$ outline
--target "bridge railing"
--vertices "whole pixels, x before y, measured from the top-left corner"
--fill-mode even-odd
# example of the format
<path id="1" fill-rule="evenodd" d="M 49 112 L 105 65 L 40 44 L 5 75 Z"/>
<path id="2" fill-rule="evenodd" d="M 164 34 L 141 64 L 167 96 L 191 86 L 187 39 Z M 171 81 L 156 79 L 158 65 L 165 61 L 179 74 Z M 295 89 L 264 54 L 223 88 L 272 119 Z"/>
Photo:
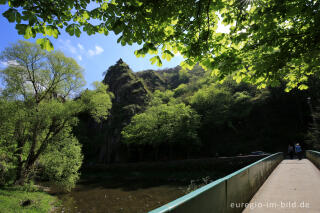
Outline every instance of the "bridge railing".
<path id="1" fill-rule="evenodd" d="M 320 169 L 320 152 L 312 150 L 306 150 L 306 157 L 314 164 Z"/>
<path id="2" fill-rule="evenodd" d="M 169 212 L 180 213 L 192 213 L 233 212 L 240 212 L 247 206 L 245 206 L 268 177 L 274 169 L 283 159 L 283 153 L 275 153 L 243 168 L 231 174 L 204 186 L 188 194 L 150 212 L 148 213 L 165 213 Z"/>

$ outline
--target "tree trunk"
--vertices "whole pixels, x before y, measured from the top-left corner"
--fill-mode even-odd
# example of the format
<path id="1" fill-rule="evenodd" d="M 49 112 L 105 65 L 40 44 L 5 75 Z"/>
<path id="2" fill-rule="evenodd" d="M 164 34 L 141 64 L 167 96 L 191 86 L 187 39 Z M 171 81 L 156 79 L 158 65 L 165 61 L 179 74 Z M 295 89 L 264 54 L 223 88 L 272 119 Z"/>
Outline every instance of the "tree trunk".
<path id="1" fill-rule="evenodd" d="M 19 164 L 16 172 L 16 176 L 15 185 L 24 185 L 27 180 L 28 174 L 27 170 L 24 168 L 23 167 L 22 163 L 21 166 Z"/>
<path id="2" fill-rule="evenodd" d="M 20 185 L 21 179 L 23 176 L 23 164 L 21 154 L 18 158 L 18 165 L 16 171 L 15 184 Z"/>
<path id="3" fill-rule="evenodd" d="M 20 159 L 18 165 L 16 172 L 15 184 L 18 185 L 24 185 L 27 180 L 28 182 L 30 175 L 30 173 L 35 162 L 37 158 L 38 157 L 33 156 L 31 159 L 24 162 Z"/>

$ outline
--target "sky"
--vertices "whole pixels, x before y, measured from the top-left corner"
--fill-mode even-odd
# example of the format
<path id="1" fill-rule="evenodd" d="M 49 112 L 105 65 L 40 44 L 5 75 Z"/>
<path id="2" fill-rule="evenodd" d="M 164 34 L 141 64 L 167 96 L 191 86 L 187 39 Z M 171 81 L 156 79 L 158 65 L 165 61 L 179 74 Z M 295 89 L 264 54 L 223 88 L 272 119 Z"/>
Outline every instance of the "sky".
<path id="1" fill-rule="evenodd" d="M 92 88 L 92 82 L 97 81 L 102 81 L 103 77 L 102 73 L 106 71 L 109 67 L 113 65 L 121 58 L 135 72 L 150 69 L 156 70 L 161 69 L 174 67 L 180 64 L 183 59 L 182 55 L 178 55 L 173 58 L 169 62 L 165 60 L 162 61 L 163 65 L 159 67 L 150 63 L 149 59 L 155 55 L 148 55 L 143 58 L 137 58 L 134 54 L 135 50 L 139 49 L 139 45 L 135 44 L 131 46 L 123 46 L 117 43 L 118 36 L 112 33 L 112 32 L 107 36 L 99 34 L 89 36 L 85 33 L 82 33 L 80 37 L 71 36 L 61 29 L 61 33 L 57 39 L 49 37 L 54 46 L 55 50 L 61 50 L 67 57 L 73 57 L 84 70 L 84 77 L 87 83 L 86 88 Z M 18 34 L 14 23 L 9 23 L 6 18 L 0 15 L 0 29 L 2 29 L 0 36 L 0 52 L 2 51 L 11 44 L 16 42 L 19 40 L 26 40 L 24 37 Z M 228 30 L 227 28 L 220 24 L 219 25 L 218 30 L 224 32 Z M 7 6 L 0 5 L 0 14 L 6 11 Z M 0 69 L 4 68 L 6 63 L 2 61 L 0 64 Z M 35 42 L 36 39 L 27 39 L 31 42 Z"/>

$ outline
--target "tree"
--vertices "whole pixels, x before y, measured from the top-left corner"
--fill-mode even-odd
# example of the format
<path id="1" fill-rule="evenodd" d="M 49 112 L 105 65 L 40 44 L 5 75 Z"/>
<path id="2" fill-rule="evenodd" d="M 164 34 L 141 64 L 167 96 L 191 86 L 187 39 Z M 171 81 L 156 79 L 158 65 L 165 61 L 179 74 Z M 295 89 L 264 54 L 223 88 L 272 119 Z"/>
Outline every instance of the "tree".
<path id="1" fill-rule="evenodd" d="M 107 34 L 112 31 L 119 36 L 118 42 L 124 45 L 136 43 L 144 45 L 134 53 L 138 56 L 143 56 L 148 53 L 157 55 L 150 59 L 152 63 L 162 64 L 162 59 L 169 60 L 178 52 L 187 58 L 181 65 L 188 67 L 192 66 L 198 63 L 222 79 L 233 72 L 235 79 L 254 83 L 262 88 L 268 85 L 278 85 L 280 80 L 285 80 L 287 84 L 287 90 L 297 87 L 306 90 L 308 75 L 318 75 L 319 53 L 318 49 L 320 32 L 319 27 L 320 21 L 319 2 L 315 0 L 292 0 L 288 1 L 266 0 L 252 1 L 228 0 L 193 0 L 158 1 L 140 0 L 114 0 L 110 1 L 102 0 L 52 0 L 48 1 L 36 0 L 29 1 L 23 0 L 1 0 L 2 4 L 8 3 L 10 8 L 3 14 L 10 22 L 15 22 L 18 33 L 23 35 L 27 38 L 34 37 L 39 33 L 57 38 L 63 28 L 71 35 L 75 35 L 79 37 L 82 30 L 88 34 L 101 33 Z M 219 22 L 231 26 L 229 34 L 216 32 Z M 37 40 L 43 47 L 49 49 L 53 48 L 47 37 Z"/>
<path id="2" fill-rule="evenodd" d="M 62 52 L 47 52 L 41 49 L 39 45 L 22 41 L 3 50 L 0 59 L 9 63 L 8 67 L 0 71 L 4 86 L 0 96 L 0 113 L 1 117 L 0 124 L 0 164 L 9 165 L 15 171 L 14 180 L 15 184 L 23 184 L 31 178 L 36 164 L 42 162 L 45 171 L 63 170 L 68 169 L 69 173 L 65 172 L 60 177 L 49 175 L 53 181 L 64 181 L 65 185 L 72 186 L 78 178 L 78 170 L 82 161 L 82 156 L 79 143 L 72 135 L 72 127 L 77 124 L 77 114 L 86 110 L 92 113 L 97 121 L 106 118 L 111 107 L 111 97 L 107 91 L 107 87 L 101 84 L 96 84 L 96 91 L 85 91 L 81 97 L 76 98 L 85 82 L 82 75 L 82 69 L 74 59 L 66 57 Z M 60 153 L 53 157 L 52 153 Z M 53 158 L 57 161 L 49 160 Z M 75 163 L 70 163 L 75 160 Z"/>
<path id="3" fill-rule="evenodd" d="M 37 174 L 39 176 L 44 180 L 50 180 L 53 185 L 64 191 L 68 191 L 75 186 L 75 184 L 79 178 L 79 170 L 82 164 L 83 156 L 81 150 L 81 146 L 76 138 L 72 136 L 64 137 L 67 135 L 62 135 L 65 136 L 61 138 L 61 140 L 54 144 L 50 144 L 43 154 L 39 159 L 39 162 Z"/>
<path id="4" fill-rule="evenodd" d="M 233 98 L 231 92 L 226 88 L 217 88 L 215 84 L 198 90 L 191 98 L 190 103 L 193 107 L 202 117 L 202 124 L 204 125 L 208 124 L 212 127 L 213 126 L 222 126 L 229 122 L 231 124 L 231 109 Z"/>
<path id="5" fill-rule="evenodd" d="M 150 105 L 145 112 L 134 115 L 129 125 L 126 126 L 121 133 L 124 139 L 124 142 L 128 144 L 147 145 L 152 146 L 155 151 L 155 158 L 157 159 L 160 145 L 164 145 L 169 147 L 172 156 L 172 147 L 178 144 L 182 145 L 188 152 L 199 142 L 197 134 L 197 130 L 200 124 L 199 122 L 200 118 L 198 114 L 190 107 L 182 103 L 178 103 L 172 98 L 173 93 L 167 92 L 163 93 L 159 91 L 156 91 L 152 101 L 151 101 Z"/>

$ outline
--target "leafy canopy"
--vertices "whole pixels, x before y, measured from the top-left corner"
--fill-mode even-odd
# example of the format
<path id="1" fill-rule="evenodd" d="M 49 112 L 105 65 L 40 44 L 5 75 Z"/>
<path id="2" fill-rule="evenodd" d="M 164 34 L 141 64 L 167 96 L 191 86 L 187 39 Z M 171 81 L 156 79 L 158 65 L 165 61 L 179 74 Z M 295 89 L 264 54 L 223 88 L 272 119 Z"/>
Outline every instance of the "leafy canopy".
<path id="1" fill-rule="evenodd" d="M 97 33 L 102 33 L 106 35 L 111 31 L 120 36 L 117 41 L 123 45 L 143 44 L 143 47 L 135 52 L 138 57 L 148 54 L 156 54 L 150 60 L 152 64 L 162 65 L 162 60 L 170 60 L 175 54 L 180 53 L 184 56 L 185 60 L 182 65 L 189 68 L 198 63 L 206 69 L 213 70 L 213 74 L 222 79 L 233 72 L 236 81 L 245 81 L 256 84 L 261 88 L 271 85 L 276 86 L 284 79 L 287 83 L 287 91 L 295 87 L 302 89 L 307 89 L 306 81 L 310 75 L 318 75 L 319 65 L 319 30 L 320 10 L 319 1 L 313 0 L 292 0 L 288 1 L 268 0 L 249 1 L 250 5 L 243 4 L 241 0 L 167 0 L 161 1 L 139 0 L 114 0 L 110 1 L 102 0 L 50 0 L 46 1 L 38 0 L 1 0 L 2 4 L 8 4 L 10 8 L 2 14 L 11 22 L 15 22 L 18 33 L 28 38 L 41 34 L 58 38 L 61 29 L 65 29 L 70 35 L 79 37 L 81 33 L 85 32 L 89 35 Z M 38 41 L 40 45 L 48 50 L 54 48 L 46 36 Z M 219 22 L 230 27 L 230 34 L 217 32 Z"/>

